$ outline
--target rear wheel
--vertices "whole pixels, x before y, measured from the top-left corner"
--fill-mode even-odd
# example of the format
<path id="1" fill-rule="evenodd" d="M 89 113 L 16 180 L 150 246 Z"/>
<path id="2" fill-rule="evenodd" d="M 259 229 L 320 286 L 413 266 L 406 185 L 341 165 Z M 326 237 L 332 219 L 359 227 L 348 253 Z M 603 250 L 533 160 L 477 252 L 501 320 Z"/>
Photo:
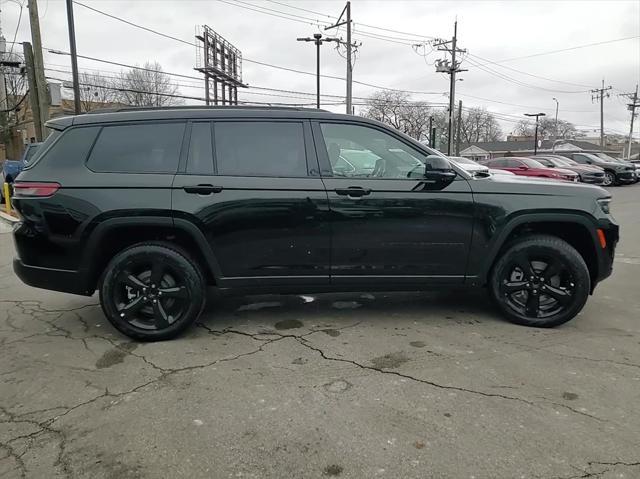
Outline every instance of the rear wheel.
<path id="1" fill-rule="evenodd" d="M 590 278 L 588 269 L 582 257 L 571 245 L 556 237 L 543 235 L 537 235 L 524 238 L 511 245 L 495 265 L 491 274 L 490 285 L 491 293 L 497 305 L 509 321 L 523 325 L 541 327 L 553 327 L 569 321 L 579 313 L 586 302 L 590 289 Z"/>
<path id="2" fill-rule="evenodd" d="M 117 254 L 108 265 L 101 279 L 99 288 L 101 306 L 107 318 L 122 333 L 134 339 L 145 341 L 152 341 L 169 339 L 177 336 L 196 320 L 204 306 L 206 294 L 206 284 L 198 265 L 182 250 L 168 243 L 142 243 L 128 248 Z"/>

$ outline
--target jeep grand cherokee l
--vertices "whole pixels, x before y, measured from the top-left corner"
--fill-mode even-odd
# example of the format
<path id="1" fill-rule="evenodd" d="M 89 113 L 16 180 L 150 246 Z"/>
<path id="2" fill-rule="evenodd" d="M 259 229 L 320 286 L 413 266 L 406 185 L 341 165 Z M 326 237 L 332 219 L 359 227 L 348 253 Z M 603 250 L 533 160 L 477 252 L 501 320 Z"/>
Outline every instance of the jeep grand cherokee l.
<path id="1" fill-rule="evenodd" d="M 485 286 L 508 321 L 547 328 L 571 320 L 583 307 L 589 294 L 611 271 L 618 227 L 609 213 L 610 194 L 596 186 L 493 175 L 473 177 L 435 151 L 376 121 L 315 110 L 223 107 L 116 111 L 50 120 L 46 126 L 53 130 L 34 162 L 26 167 L 15 183 L 15 205 L 22 219 L 13 232 L 18 255 L 13 268 L 25 284 L 88 296 L 98 290 L 104 314 L 119 331 L 137 340 L 160 340 L 176 336 L 195 321 L 204 308 L 207 285 L 239 293 L 289 293 L 378 290 L 415 290 Z M 375 162 L 354 161 L 345 169 L 341 154 L 354 157 L 356 151 Z"/>

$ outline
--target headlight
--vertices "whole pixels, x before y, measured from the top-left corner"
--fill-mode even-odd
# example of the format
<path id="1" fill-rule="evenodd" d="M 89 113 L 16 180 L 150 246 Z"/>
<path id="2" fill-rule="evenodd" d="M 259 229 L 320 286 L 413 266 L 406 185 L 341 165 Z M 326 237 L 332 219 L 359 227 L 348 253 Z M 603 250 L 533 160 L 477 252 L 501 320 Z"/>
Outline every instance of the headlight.
<path id="1" fill-rule="evenodd" d="M 611 198 L 601 198 L 596 200 L 601 210 L 606 214 L 610 214 L 610 210 Z"/>

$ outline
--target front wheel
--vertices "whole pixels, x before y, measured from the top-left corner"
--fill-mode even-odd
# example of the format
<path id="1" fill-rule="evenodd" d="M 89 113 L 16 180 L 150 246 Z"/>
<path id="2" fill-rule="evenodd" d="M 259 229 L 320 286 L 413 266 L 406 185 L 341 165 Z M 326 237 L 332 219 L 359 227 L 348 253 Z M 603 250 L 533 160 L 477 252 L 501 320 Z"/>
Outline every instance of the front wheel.
<path id="1" fill-rule="evenodd" d="M 523 325 L 539 327 L 553 327 L 569 321 L 581 311 L 587 300 L 590 289 L 590 275 L 583 258 L 570 244 L 556 237 L 543 235 L 536 235 L 523 238 L 512 244 L 497 262 L 492 271 L 490 282 L 491 294 L 498 307 L 510 322 Z"/>
<path id="2" fill-rule="evenodd" d="M 182 250 L 168 243 L 142 243 L 128 248 L 117 254 L 110 262 L 102 276 L 99 287 L 101 306 L 107 318 L 117 330 L 134 339 L 144 341 L 153 341 L 169 339 L 177 336 L 196 320 L 204 307 L 206 292 L 206 284 L 201 271 L 197 264 Z"/>
<path id="3" fill-rule="evenodd" d="M 614 173 L 610 171 L 605 171 L 604 177 L 604 181 L 603 186 L 612 186 L 616 184 L 617 182 L 615 173 Z"/>

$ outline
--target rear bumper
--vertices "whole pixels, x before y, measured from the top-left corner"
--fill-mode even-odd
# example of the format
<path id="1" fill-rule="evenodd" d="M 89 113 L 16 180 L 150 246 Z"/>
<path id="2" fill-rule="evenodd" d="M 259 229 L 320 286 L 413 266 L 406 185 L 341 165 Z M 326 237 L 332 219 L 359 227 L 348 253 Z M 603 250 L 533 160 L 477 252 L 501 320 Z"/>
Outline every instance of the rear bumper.
<path id="1" fill-rule="evenodd" d="M 16 275 L 27 285 L 39 288 L 68 293 L 87 296 L 91 296 L 94 291 L 88 291 L 84 279 L 84 275 L 77 271 L 38 267 L 34 266 L 26 265 L 18 258 L 14 258 L 13 263 L 13 268 Z"/>

